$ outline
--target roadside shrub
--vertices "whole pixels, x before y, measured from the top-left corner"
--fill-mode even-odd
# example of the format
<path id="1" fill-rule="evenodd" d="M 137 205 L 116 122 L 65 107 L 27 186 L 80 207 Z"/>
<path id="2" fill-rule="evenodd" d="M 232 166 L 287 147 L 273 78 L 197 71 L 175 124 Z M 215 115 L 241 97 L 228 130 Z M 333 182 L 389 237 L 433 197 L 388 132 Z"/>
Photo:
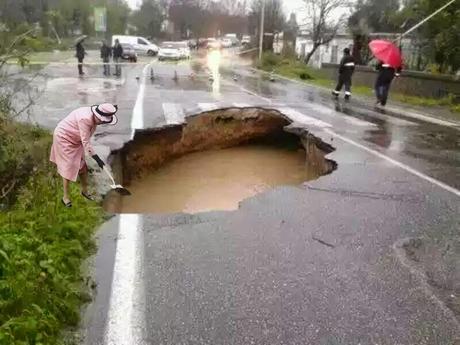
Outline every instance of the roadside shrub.
<path id="1" fill-rule="evenodd" d="M 13 196 L 9 200 L 8 208 L 0 212 L 0 344 L 16 345 L 29 344 L 60 344 L 60 334 L 64 328 L 78 326 L 80 305 L 88 300 L 88 295 L 82 288 L 84 284 L 84 277 L 80 269 L 82 263 L 95 247 L 92 240 L 93 229 L 102 221 L 103 211 L 99 205 L 86 202 L 78 197 L 78 192 L 75 187 L 73 191 L 74 208 L 67 210 L 60 203 L 61 180 L 56 173 L 56 169 L 48 160 L 51 134 L 36 127 L 9 122 L 7 131 L 1 127 L 6 138 L 0 135 L 2 142 L 0 148 L 4 149 L 3 143 L 7 143 L 7 158 L 1 153 L 1 164 L 0 177 L 3 181 L 6 173 L 18 180 Z"/>
<path id="2" fill-rule="evenodd" d="M 300 79 L 304 80 L 308 80 L 313 78 L 309 75 L 309 74 L 305 72 L 301 72 L 299 75 Z"/>
<path id="3" fill-rule="evenodd" d="M 38 36 L 36 37 L 26 37 L 23 42 L 24 47 L 29 49 L 35 52 L 44 51 L 49 51 L 56 48 L 59 45 L 55 41 L 47 37 Z"/>
<path id="4" fill-rule="evenodd" d="M 75 208 L 65 209 L 61 204 L 61 180 L 56 173 L 56 168 L 48 161 L 52 137 L 49 132 L 32 125 L 15 122 L 11 114 L 16 113 L 12 107 L 14 94 L 5 86 L 18 81 L 1 68 L 6 66 L 6 59 L 0 60 L 0 87 L 4 87 L 0 96 L 0 345 L 62 345 L 62 331 L 68 327 L 76 326 L 79 320 L 79 310 L 83 302 L 88 301 L 88 294 L 83 291 L 84 278 L 80 268 L 83 261 L 91 252 L 94 247 L 92 239 L 93 229 L 103 220 L 103 212 L 100 205 L 87 202 L 81 198 L 76 190 L 71 191 Z M 28 49 L 24 48 L 24 44 L 35 45 L 35 50 L 43 47 L 37 37 L 27 37 L 23 39 L 13 40 L 0 32 L 0 53 L 26 63 Z M 11 48 L 12 41 L 17 43 Z"/>
<path id="5" fill-rule="evenodd" d="M 280 56 L 270 52 L 264 54 L 262 59 L 262 63 L 264 67 L 274 67 L 278 65 L 279 65 L 282 60 L 282 59 Z"/>
<path id="6" fill-rule="evenodd" d="M 5 209 L 14 204 L 18 191 L 28 180 L 32 172 L 40 170 L 48 159 L 48 154 L 51 143 L 51 137 L 43 130 L 34 126 L 23 126 L 15 124 L 11 119 L 4 115 L 0 115 L 0 208 Z"/>
<path id="7" fill-rule="evenodd" d="M 297 55 L 294 47 L 290 45 L 286 44 L 285 44 L 283 48 L 282 55 L 283 57 L 288 59 L 291 60 L 295 60 L 297 57 Z"/>
<path id="8" fill-rule="evenodd" d="M 287 60 L 286 58 L 282 60 L 280 64 L 286 66 L 286 65 L 290 65 L 292 62 L 292 60 L 288 59 Z"/>

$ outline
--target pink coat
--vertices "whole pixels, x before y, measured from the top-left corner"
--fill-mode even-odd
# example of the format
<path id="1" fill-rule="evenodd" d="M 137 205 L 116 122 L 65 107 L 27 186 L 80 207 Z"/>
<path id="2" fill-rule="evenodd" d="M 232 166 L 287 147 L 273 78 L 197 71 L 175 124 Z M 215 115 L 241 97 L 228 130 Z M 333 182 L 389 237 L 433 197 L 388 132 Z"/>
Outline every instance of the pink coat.
<path id="1" fill-rule="evenodd" d="M 50 160 L 56 164 L 58 172 L 64 179 L 76 182 L 79 172 L 86 170 L 85 153 L 92 157 L 95 153 L 90 141 L 96 129 L 96 124 L 90 107 L 82 107 L 73 111 L 56 126 L 53 137 L 53 144 L 51 150 Z"/>

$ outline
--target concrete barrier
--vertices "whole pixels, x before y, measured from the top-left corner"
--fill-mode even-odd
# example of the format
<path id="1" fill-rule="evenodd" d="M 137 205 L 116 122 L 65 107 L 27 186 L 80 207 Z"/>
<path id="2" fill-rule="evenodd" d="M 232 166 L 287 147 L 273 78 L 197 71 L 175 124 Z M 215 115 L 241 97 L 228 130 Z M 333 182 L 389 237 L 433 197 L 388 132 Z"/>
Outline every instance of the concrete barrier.
<path id="1" fill-rule="evenodd" d="M 392 90 L 408 95 L 423 97 L 442 98 L 452 94 L 459 100 L 460 98 L 460 80 L 454 76 L 446 75 L 436 75 L 422 72 L 412 71 L 403 71 L 402 76 L 392 84 Z M 353 84 L 357 86 L 364 86 L 373 87 L 376 79 L 376 72 L 371 68 L 367 66 L 357 66 L 353 79 Z M 321 69 L 326 75 L 332 79 L 336 79 L 338 72 L 338 64 L 323 63 Z"/>

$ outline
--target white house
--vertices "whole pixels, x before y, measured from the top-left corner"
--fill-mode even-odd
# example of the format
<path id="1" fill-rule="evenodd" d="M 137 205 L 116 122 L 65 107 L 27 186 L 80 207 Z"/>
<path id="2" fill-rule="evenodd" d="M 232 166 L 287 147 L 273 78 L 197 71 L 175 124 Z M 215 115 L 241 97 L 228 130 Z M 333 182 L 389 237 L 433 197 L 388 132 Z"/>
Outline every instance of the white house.
<path id="1" fill-rule="evenodd" d="M 312 67 L 320 68 L 322 63 L 339 63 L 341 58 L 342 54 L 344 48 L 348 48 L 352 49 L 353 43 L 353 39 L 351 35 L 345 34 L 338 34 L 329 44 L 320 46 L 316 51 L 310 60 L 309 65 L 314 66 Z M 302 34 L 297 37 L 296 44 L 296 54 L 299 59 L 303 59 L 313 47 L 313 41 L 309 35 Z"/>

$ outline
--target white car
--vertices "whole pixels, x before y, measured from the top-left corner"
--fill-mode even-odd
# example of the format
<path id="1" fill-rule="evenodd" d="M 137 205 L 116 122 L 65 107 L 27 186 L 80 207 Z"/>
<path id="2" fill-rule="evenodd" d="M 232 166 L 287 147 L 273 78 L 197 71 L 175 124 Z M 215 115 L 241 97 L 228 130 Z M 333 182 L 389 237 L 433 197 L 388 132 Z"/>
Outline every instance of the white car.
<path id="1" fill-rule="evenodd" d="M 189 45 L 190 44 L 186 41 L 181 41 L 183 42 L 177 42 L 176 44 L 178 45 L 181 52 L 181 57 L 186 59 L 190 59 L 191 57 L 191 51 Z"/>
<path id="2" fill-rule="evenodd" d="M 241 44 L 244 45 L 249 45 L 251 42 L 251 36 L 247 35 L 245 35 L 242 37 Z"/>
<path id="3" fill-rule="evenodd" d="M 184 57 L 183 46 L 180 42 L 163 42 L 160 47 L 159 54 L 158 52 L 158 57 L 159 61 L 167 60 L 168 59 L 175 60 L 179 60 Z"/>
<path id="4" fill-rule="evenodd" d="M 221 44 L 223 48 L 229 48 L 233 46 L 233 42 L 231 38 L 225 38 L 221 39 Z"/>
<path id="5" fill-rule="evenodd" d="M 208 38 L 207 41 L 207 48 L 210 49 L 214 50 L 215 49 L 221 49 L 222 47 L 221 42 L 217 40 L 214 38 Z"/>
<path id="6" fill-rule="evenodd" d="M 144 37 L 137 36 L 117 35 L 113 35 L 112 38 L 112 48 L 115 44 L 115 41 L 118 40 L 122 44 L 130 44 L 134 49 L 136 51 L 142 54 L 147 54 L 145 55 L 153 56 L 157 55 L 159 50 L 158 46 L 152 43 Z"/>

